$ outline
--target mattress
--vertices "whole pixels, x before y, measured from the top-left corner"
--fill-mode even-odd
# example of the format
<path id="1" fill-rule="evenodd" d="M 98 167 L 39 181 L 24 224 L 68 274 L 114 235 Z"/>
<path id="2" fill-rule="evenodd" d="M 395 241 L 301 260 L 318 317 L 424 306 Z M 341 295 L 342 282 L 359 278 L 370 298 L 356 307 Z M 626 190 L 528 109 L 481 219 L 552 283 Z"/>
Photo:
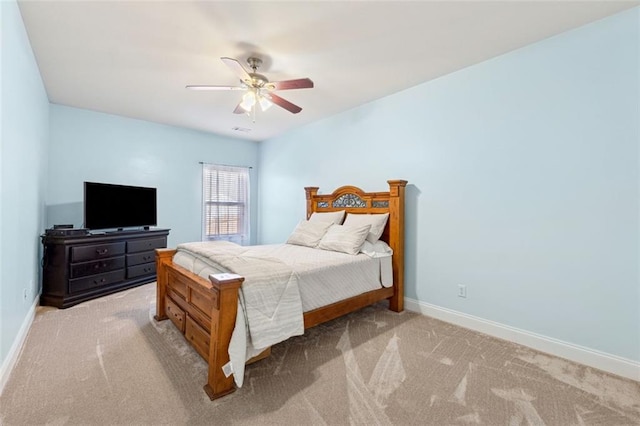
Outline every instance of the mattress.
<path id="1" fill-rule="evenodd" d="M 392 280 L 391 255 L 372 258 L 365 254 L 351 255 L 343 253 L 288 244 L 275 244 L 273 245 L 247 246 L 243 252 L 244 257 L 263 259 L 274 259 L 287 265 L 293 270 L 298 279 L 298 286 L 304 313 L 381 287 L 391 287 Z M 191 250 L 190 247 L 206 247 L 207 243 L 179 244 L 173 262 L 206 279 L 210 274 L 230 272 L 239 273 L 221 267 L 206 257 Z"/>

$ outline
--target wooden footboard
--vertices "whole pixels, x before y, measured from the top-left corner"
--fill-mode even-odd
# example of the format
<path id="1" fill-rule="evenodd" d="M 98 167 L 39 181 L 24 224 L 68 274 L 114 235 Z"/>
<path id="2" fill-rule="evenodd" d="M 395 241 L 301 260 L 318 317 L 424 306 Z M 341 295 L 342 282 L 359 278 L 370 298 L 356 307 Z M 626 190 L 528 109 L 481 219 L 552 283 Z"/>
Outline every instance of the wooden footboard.
<path id="1" fill-rule="evenodd" d="M 155 320 L 170 319 L 201 356 L 207 360 L 209 366 L 207 384 L 203 387 L 212 400 L 223 396 L 235 390 L 233 376 L 224 372 L 224 367 L 229 361 L 228 349 L 235 323 L 238 303 L 238 290 L 245 278 L 227 273 L 228 278 L 219 280 L 212 276 L 209 281 L 194 274 L 172 262 L 172 258 L 175 253 L 173 249 L 156 250 L 157 274 L 157 301 Z"/>
<path id="2" fill-rule="evenodd" d="M 174 249 L 157 249 L 156 253 L 157 273 L 157 298 L 155 319 L 159 321 L 170 319 L 195 349 L 208 363 L 208 378 L 204 389 L 212 400 L 235 391 L 233 376 L 225 373 L 229 357 L 228 351 L 238 309 L 238 291 L 244 280 L 242 276 L 229 274 L 211 276 L 209 280 L 202 278 L 173 263 Z M 334 319 L 382 300 L 388 299 L 390 309 L 398 312 L 403 310 L 404 226 L 404 188 L 407 181 L 389 181 L 390 192 L 366 193 L 353 186 L 342 187 L 328 195 L 318 195 L 316 187 L 305 188 L 307 195 L 307 218 L 315 211 L 326 211 L 345 210 L 349 213 L 389 213 L 389 219 L 382 237 L 393 249 L 393 287 L 375 290 L 305 313 L 304 318 L 305 329 Z M 255 360 L 268 356 L 269 349 L 254 359 Z M 357 198 L 355 204 L 352 195 Z"/>

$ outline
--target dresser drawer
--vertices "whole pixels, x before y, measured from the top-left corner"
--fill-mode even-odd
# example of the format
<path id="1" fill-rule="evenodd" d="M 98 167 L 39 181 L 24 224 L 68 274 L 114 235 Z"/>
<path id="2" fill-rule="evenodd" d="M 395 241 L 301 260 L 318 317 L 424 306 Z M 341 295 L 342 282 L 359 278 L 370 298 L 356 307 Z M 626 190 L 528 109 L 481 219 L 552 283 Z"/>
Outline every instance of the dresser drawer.
<path id="1" fill-rule="evenodd" d="M 121 255 L 125 253 L 125 242 L 115 242 L 113 243 L 108 243 L 102 244 L 71 247 L 71 262 L 80 262 L 101 259 Z"/>
<path id="2" fill-rule="evenodd" d="M 171 298 L 167 297 L 165 299 L 165 313 L 180 331 L 181 333 L 185 333 L 185 313 L 178 305 L 173 302 Z"/>
<path id="3" fill-rule="evenodd" d="M 70 264 L 70 278 L 75 278 L 84 277 L 90 275 L 102 274 L 103 273 L 118 269 L 123 269 L 125 266 L 125 256 L 118 256 L 116 257 L 108 258 L 101 260 Z"/>
<path id="4" fill-rule="evenodd" d="M 132 254 L 127 254 L 126 256 L 127 262 L 127 266 L 132 266 L 151 262 L 155 262 L 155 251 L 148 251 Z"/>
<path id="5" fill-rule="evenodd" d="M 187 314 L 186 318 L 186 322 L 185 337 L 195 349 L 204 359 L 208 361 L 209 352 L 210 344 L 210 335 L 201 327 L 189 316 Z"/>
<path id="6" fill-rule="evenodd" d="M 132 253 L 146 251 L 151 251 L 157 248 L 166 248 L 166 238 L 151 238 L 149 239 L 144 239 L 128 241 L 127 244 L 127 253 Z"/>
<path id="7" fill-rule="evenodd" d="M 69 280 L 69 292 L 72 293 L 99 288 L 125 280 L 125 270 L 123 269 L 113 271 L 96 275 L 92 275 L 87 277 L 74 279 Z"/>
<path id="8" fill-rule="evenodd" d="M 151 262 L 153 263 L 149 263 L 127 267 L 127 278 L 133 278 L 143 276 L 154 275 L 156 272 L 156 266 L 155 262 Z"/>

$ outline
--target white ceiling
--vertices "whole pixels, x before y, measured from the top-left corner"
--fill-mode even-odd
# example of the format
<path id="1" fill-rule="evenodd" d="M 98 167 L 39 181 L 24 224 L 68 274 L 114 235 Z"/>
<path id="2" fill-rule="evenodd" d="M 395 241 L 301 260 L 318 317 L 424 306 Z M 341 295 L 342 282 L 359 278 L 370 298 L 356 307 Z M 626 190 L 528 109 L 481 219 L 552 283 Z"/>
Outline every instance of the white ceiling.
<path id="1" fill-rule="evenodd" d="M 373 1 L 254 2 L 236 1 L 42 1 L 20 0 L 19 5 L 50 102 L 251 140 L 264 140 L 301 125 L 324 118 L 637 5 L 638 1 Z M 186 91 L 186 84 L 237 85 L 238 79 L 219 59 L 223 56 L 236 58 L 243 64 L 250 55 L 260 56 L 264 62 L 259 71 L 273 81 L 308 77 L 316 83 L 313 89 L 278 91 L 279 95 L 302 107 L 304 111 L 295 115 L 276 106 L 257 116 L 255 124 L 248 116 L 231 113 L 241 98 L 241 92 Z M 239 133 L 234 126 L 251 130 Z"/>

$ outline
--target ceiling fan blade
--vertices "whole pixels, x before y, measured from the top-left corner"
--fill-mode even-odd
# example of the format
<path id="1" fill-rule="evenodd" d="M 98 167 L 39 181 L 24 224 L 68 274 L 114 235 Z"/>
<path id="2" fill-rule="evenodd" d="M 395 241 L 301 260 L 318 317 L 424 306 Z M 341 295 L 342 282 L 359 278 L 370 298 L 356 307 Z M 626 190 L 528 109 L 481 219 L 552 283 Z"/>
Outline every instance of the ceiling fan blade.
<path id="1" fill-rule="evenodd" d="M 274 86 L 273 90 L 284 90 L 297 89 L 314 88 L 314 82 L 308 78 L 304 78 L 300 79 L 291 80 L 272 82 L 268 83 L 269 86 Z"/>
<path id="2" fill-rule="evenodd" d="M 284 99 L 283 98 L 272 93 L 268 94 L 268 99 L 277 105 L 295 114 L 299 113 L 302 109 L 302 108 Z"/>
<path id="3" fill-rule="evenodd" d="M 251 82 L 251 78 L 247 72 L 238 61 L 232 58 L 225 57 L 221 57 L 221 59 L 236 75 L 243 82 L 247 84 Z"/>
<path id="4" fill-rule="evenodd" d="M 228 91 L 245 90 L 246 88 L 247 87 L 239 86 L 226 86 L 206 85 L 187 85 L 186 88 L 192 90 L 219 90 L 223 91 L 227 90 Z"/>

